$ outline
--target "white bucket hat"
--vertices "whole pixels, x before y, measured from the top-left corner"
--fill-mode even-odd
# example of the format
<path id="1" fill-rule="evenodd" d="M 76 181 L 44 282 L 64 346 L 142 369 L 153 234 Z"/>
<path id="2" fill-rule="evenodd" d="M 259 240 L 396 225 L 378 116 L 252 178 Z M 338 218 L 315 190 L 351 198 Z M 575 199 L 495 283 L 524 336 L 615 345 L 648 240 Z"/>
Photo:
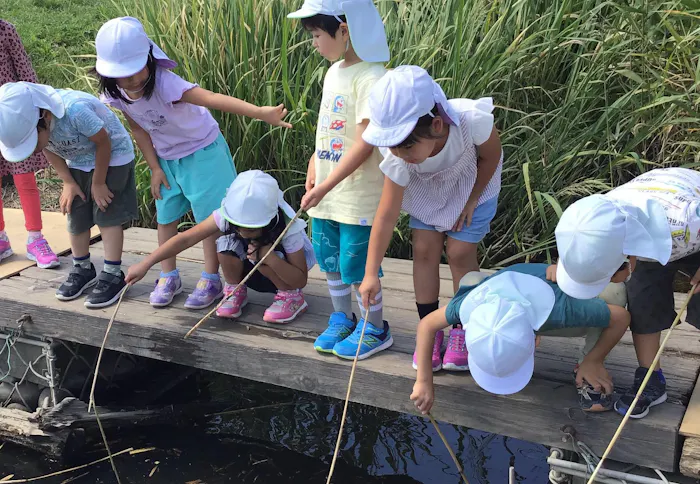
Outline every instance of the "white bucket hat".
<path id="1" fill-rule="evenodd" d="M 459 314 L 466 331 L 465 336 L 471 375 L 480 387 L 492 393 L 506 395 L 519 392 L 526 386 L 532 377 L 534 369 L 535 333 L 547 320 L 555 303 L 554 291 L 545 281 L 530 275 L 510 271 L 506 271 L 495 276 L 475 288 L 461 303 Z"/>
<path id="2" fill-rule="evenodd" d="M 305 0 L 300 10 L 288 14 L 287 18 L 306 18 L 320 14 L 333 16 L 339 19 L 339 15 L 345 15 L 353 47 L 358 56 L 365 62 L 389 62 L 390 54 L 383 22 L 379 13 L 372 0 Z"/>
<path id="3" fill-rule="evenodd" d="M 40 118 L 40 109 L 46 109 L 59 119 L 65 115 L 65 108 L 61 98 L 55 89 L 49 86 L 24 82 L 3 84 L 0 88 L 0 151 L 5 159 L 10 162 L 20 162 L 31 156 L 37 146 L 38 138 L 37 125 Z"/>
<path id="4" fill-rule="evenodd" d="M 221 216 L 230 223 L 238 227 L 251 228 L 262 228 L 268 225 L 278 214 L 278 209 L 281 208 L 286 216 L 291 220 L 295 215 L 295 211 L 284 199 L 284 194 L 279 188 L 277 181 L 271 176 L 259 170 L 250 170 L 239 174 L 228 189 L 220 209 Z M 306 224 L 298 219 L 295 223 L 305 228 Z"/>
<path id="5" fill-rule="evenodd" d="M 418 119 L 427 114 L 437 105 L 440 113 L 449 124 L 459 126 L 459 118 L 448 102 L 445 94 L 440 86 L 432 79 L 426 70 L 416 66 L 400 66 L 384 75 L 373 87 L 370 93 L 369 103 L 370 109 L 370 123 L 363 133 L 363 139 L 371 145 L 381 147 L 392 147 L 399 144 L 408 137 L 415 127 Z"/>
<path id="6" fill-rule="evenodd" d="M 124 78 L 136 74 L 146 66 L 149 53 L 152 47 L 152 54 L 158 65 L 168 69 L 176 67 L 177 63 L 171 60 L 167 56 L 147 35 L 142 24 L 138 19 L 131 17 L 119 17 L 111 20 L 102 25 L 97 34 L 95 43 L 97 53 L 96 70 L 100 75 L 110 78 Z"/>
<path id="7" fill-rule="evenodd" d="M 652 200 L 648 200 L 646 206 L 640 207 L 625 204 L 617 200 L 612 200 L 603 195 L 593 195 L 579 200 L 568 207 L 561 216 L 555 231 L 559 260 L 557 266 L 557 283 L 566 294 L 579 299 L 589 299 L 598 296 L 605 288 L 628 256 L 638 256 L 653 259 L 665 265 L 670 258 L 672 241 L 663 206 Z"/>

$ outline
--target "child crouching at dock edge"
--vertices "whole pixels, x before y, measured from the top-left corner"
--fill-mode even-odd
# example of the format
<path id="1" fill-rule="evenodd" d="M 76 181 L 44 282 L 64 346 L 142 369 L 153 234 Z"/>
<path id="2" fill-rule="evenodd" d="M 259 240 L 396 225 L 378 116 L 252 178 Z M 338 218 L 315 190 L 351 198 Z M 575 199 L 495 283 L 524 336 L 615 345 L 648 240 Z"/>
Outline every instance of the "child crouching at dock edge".
<path id="1" fill-rule="evenodd" d="M 258 170 L 251 170 L 239 174 L 227 191 L 219 209 L 202 222 L 170 239 L 142 261 L 129 269 L 126 282 L 132 284 L 142 279 L 150 268 L 161 261 L 173 257 L 210 236 L 217 235 L 217 252 L 226 283 L 223 294 L 229 299 L 215 312 L 219 317 L 233 319 L 239 318 L 248 302 L 248 288 L 265 293 L 276 293 L 274 301 L 264 314 L 265 322 L 285 324 L 292 321 L 308 308 L 301 290 L 306 286 L 308 272 L 316 263 L 312 245 L 306 234 L 306 222 L 296 219 L 281 242 L 242 288 L 233 293 L 236 287 L 260 259 L 266 255 L 275 241 L 295 215 L 294 211 L 286 202 L 276 180 L 271 176 Z"/>
<path id="2" fill-rule="evenodd" d="M 613 382 L 604 365 L 605 358 L 623 336 L 630 323 L 630 315 L 624 307 L 626 303 L 624 284 L 616 284 L 625 281 L 631 269 L 627 262 L 613 275 L 607 289 L 597 298 L 585 300 L 572 298 L 564 293 L 555 282 L 556 265 L 528 263 L 509 266 L 488 277 L 480 272 L 470 272 L 462 279 L 460 289 L 448 305 L 433 312 L 421 320 L 418 329 L 416 348 L 418 372 L 411 399 L 422 413 L 427 414 L 432 407 L 434 399 L 433 376 L 431 357 L 435 334 L 450 325 L 461 323 L 464 327 L 471 375 L 479 386 L 488 392 L 505 395 L 517 393 L 526 387 L 534 373 L 534 355 L 540 336 L 586 337 L 586 342 L 573 374 L 582 410 L 589 412 L 601 412 L 613 409 Z"/>

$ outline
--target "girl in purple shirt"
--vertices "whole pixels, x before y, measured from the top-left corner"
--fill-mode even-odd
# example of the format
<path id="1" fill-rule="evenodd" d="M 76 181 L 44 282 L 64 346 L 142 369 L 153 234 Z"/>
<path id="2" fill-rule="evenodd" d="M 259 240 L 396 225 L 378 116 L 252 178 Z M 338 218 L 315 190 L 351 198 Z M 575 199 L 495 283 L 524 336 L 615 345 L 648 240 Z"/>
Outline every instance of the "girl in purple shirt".
<path id="1" fill-rule="evenodd" d="M 201 223 L 218 208 L 228 188 L 236 177 L 235 166 L 228 146 L 216 122 L 207 108 L 215 109 L 262 120 L 274 126 L 292 127 L 283 120 L 287 113 L 284 105 L 259 107 L 239 99 L 205 90 L 171 72 L 177 64 L 149 39 L 141 23 L 133 17 L 111 19 L 101 27 L 96 38 L 97 60 L 95 70 L 99 78 L 103 102 L 122 111 L 151 171 L 151 191 L 156 203 L 159 244 L 163 244 L 177 234 L 179 220 L 191 210 L 197 223 Z M 205 269 L 194 291 L 187 299 L 185 308 L 201 309 L 209 306 L 224 293 L 220 278 L 215 235 L 203 240 Z M 161 307 L 169 305 L 175 296 L 183 291 L 174 256 L 162 262 L 160 276 L 150 297 L 151 306 Z"/>

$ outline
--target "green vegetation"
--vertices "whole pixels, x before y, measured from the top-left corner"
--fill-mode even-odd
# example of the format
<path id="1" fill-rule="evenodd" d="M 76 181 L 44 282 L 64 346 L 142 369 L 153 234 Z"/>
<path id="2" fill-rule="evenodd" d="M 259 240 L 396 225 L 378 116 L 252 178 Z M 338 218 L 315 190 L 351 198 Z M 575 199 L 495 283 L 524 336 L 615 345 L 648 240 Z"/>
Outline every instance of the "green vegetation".
<path id="1" fill-rule="evenodd" d="M 547 259 L 553 246 L 553 231 L 561 209 L 580 196 L 605 190 L 655 166 L 697 166 L 700 162 L 700 3 L 694 0 L 659 2 L 635 0 L 384 0 L 377 2 L 391 43 L 392 66 L 409 63 L 423 66 L 439 81 L 450 97 L 494 97 L 506 157 L 499 211 L 480 253 L 486 267 L 528 258 Z M 262 123 L 215 113 L 234 153 L 239 171 L 257 167 L 272 172 L 295 200 L 301 196 L 307 161 L 313 150 L 315 125 L 326 62 L 312 50 L 309 38 L 297 22 L 286 20 L 286 14 L 299 6 L 302 0 L 147 0 L 122 10 L 142 19 L 148 32 L 179 65 L 177 72 L 204 87 L 261 104 L 286 103 L 294 130 L 271 129 Z M 405 218 L 399 225 L 390 256 L 410 256 L 409 234 Z M 149 223 L 153 216 L 145 166 L 139 180 L 144 222 Z M 92 52 L 92 24 L 78 53 Z M 73 77 L 91 82 L 83 69 Z"/>

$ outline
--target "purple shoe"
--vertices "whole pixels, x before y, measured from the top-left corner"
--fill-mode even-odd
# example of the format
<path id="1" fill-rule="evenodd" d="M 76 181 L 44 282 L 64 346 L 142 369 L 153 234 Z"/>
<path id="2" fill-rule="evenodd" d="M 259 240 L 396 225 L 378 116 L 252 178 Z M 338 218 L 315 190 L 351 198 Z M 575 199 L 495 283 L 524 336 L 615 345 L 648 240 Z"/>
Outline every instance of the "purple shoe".
<path id="1" fill-rule="evenodd" d="M 184 306 L 189 309 L 203 309 L 208 307 L 218 299 L 223 296 L 223 285 L 220 279 L 213 281 L 202 276 L 192 294 L 188 296 Z"/>
<path id="2" fill-rule="evenodd" d="M 182 293 L 183 289 L 181 279 L 178 274 L 177 276 L 160 277 L 157 281 L 154 291 L 150 295 L 150 304 L 154 307 L 164 307 L 170 305 L 176 295 Z"/>

